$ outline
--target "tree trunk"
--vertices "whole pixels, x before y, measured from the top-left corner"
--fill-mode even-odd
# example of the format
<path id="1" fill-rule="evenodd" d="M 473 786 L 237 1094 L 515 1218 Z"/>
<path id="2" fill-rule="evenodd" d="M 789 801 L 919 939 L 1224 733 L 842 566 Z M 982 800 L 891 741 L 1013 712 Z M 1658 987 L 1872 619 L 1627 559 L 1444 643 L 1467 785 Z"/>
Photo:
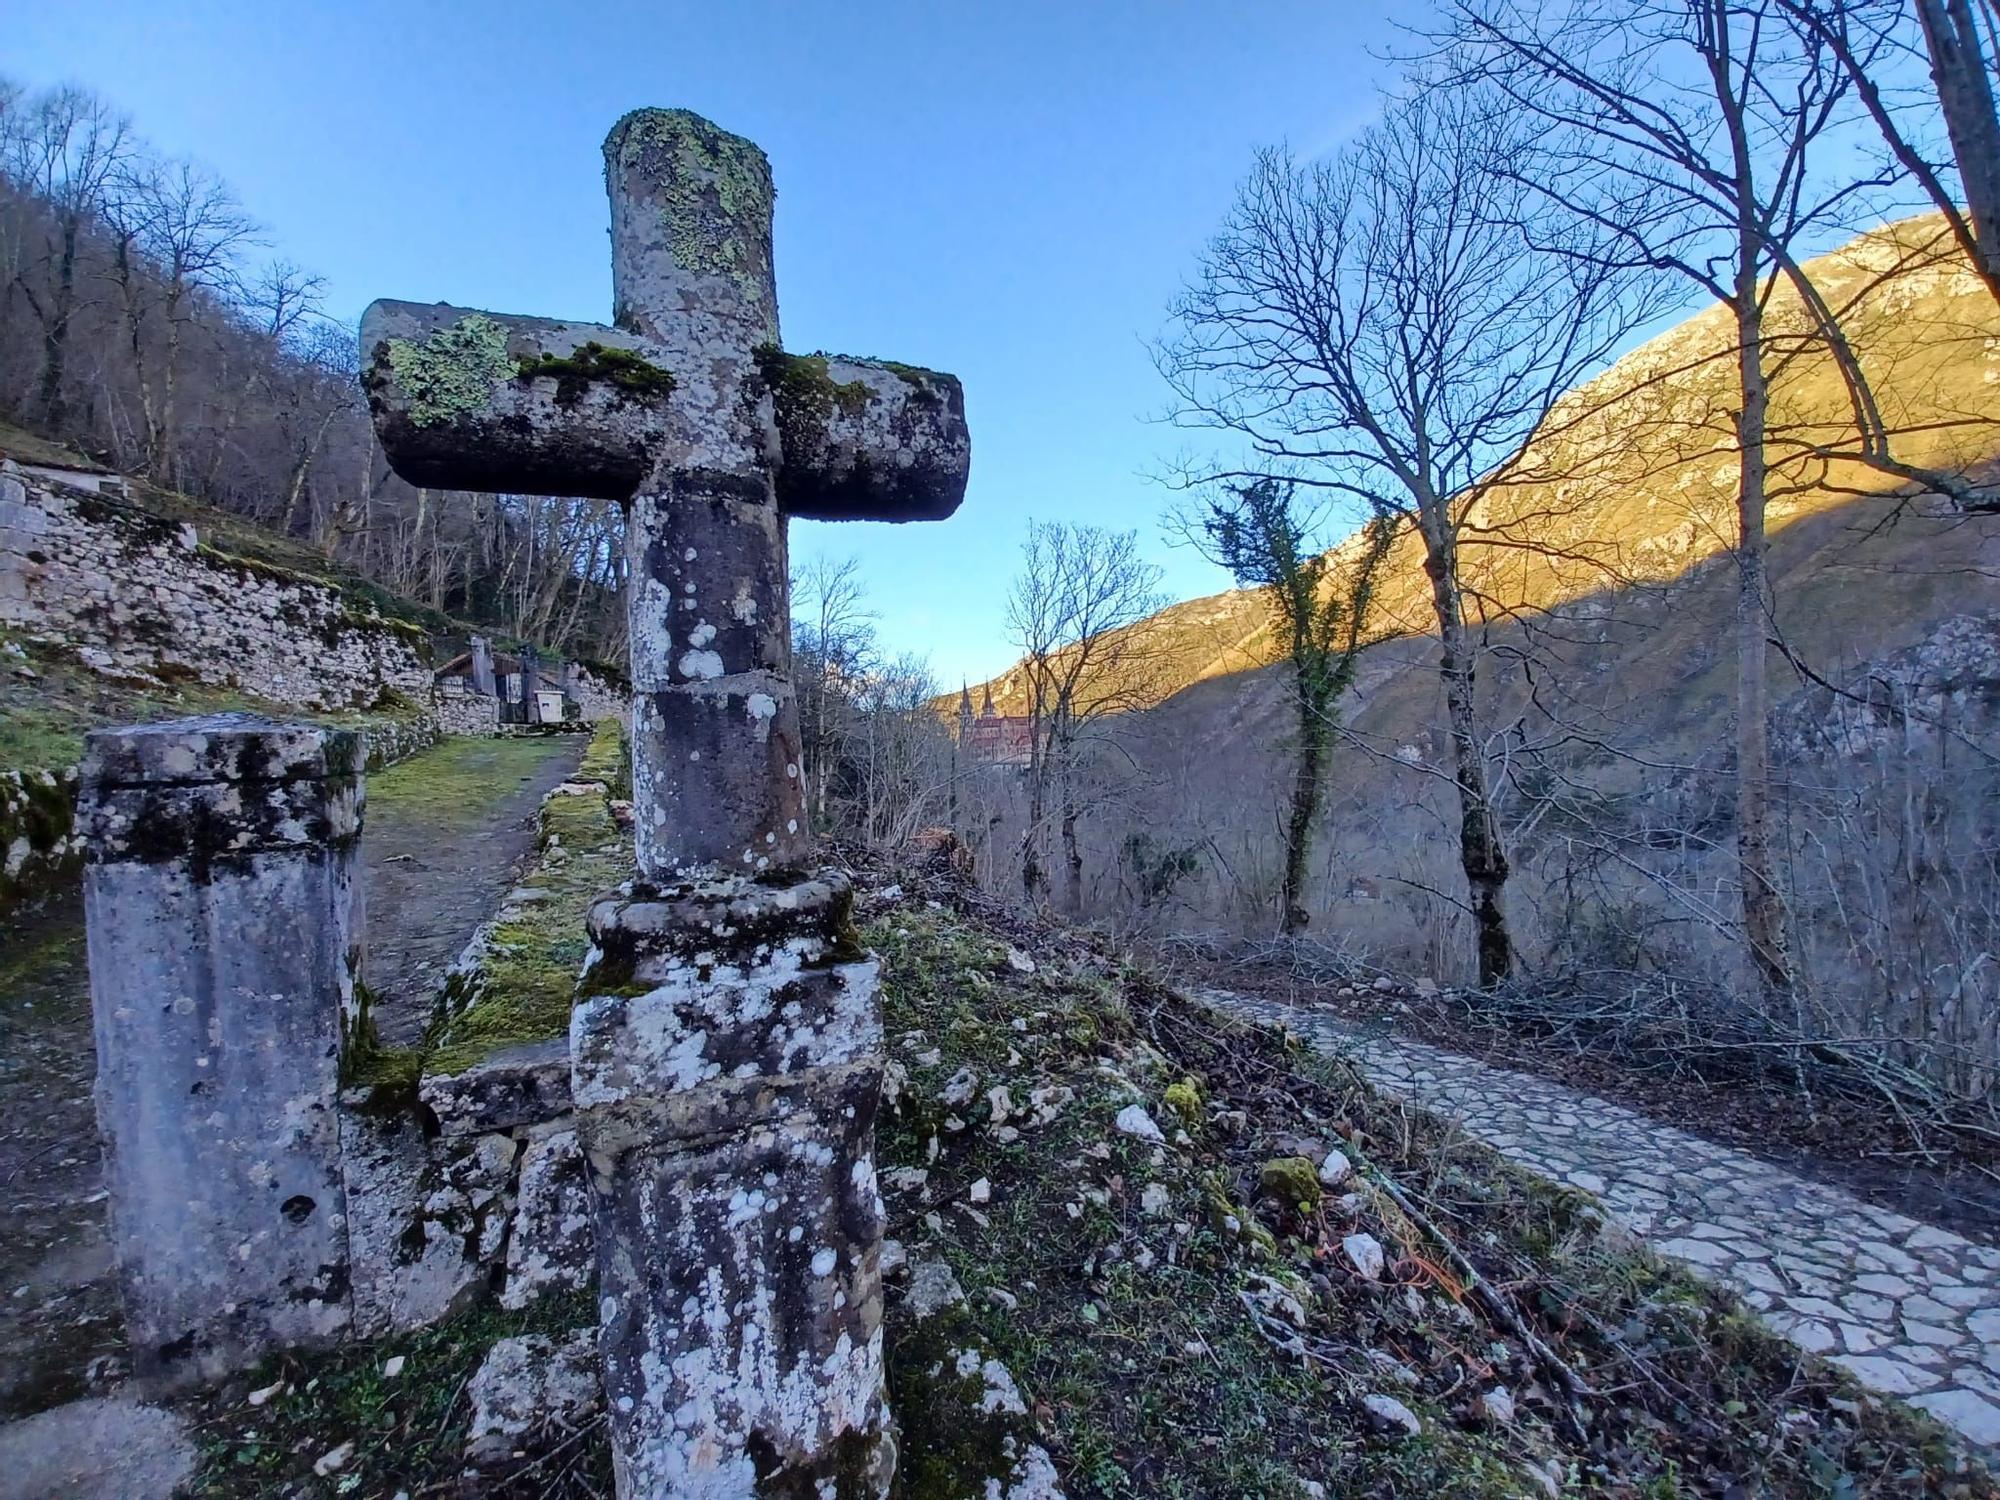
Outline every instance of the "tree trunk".
<path id="1" fill-rule="evenodd" d="M 39 402 L 49 431 L 58 438 L 63 438 L 67 415 L 62 389 L 65 372 L 68 328 L 74 305 L 78 227 L 72 218 L 63 227 L 56 293 L 52 300 L 51 315 L 45 324 L 43 344 L 44 363 L 39 388 Z"/>
<path id="2" fill-rule="evenodd" d="M 1312 833 L 1319 806 L 1324 763 L 1330 736 L 1325 714 L 1314 709 L 1303 681 L 1296 681 L 1294 689 L 1299 713 L 1300 746 L 1288 816 L 1286 854 L 1282 888 L 1280 930 L 1285 937 L 1295 937 L 1307 927 L 1310 917 L 1303 900 Z"/>
<path id="3" fill-rule="evenodd" d="M 1072 916 L 1081 915 L 1083 902 L 1083 864 L 1078 837 L 1078 809 L 1076 803 L 1071 768 L 1073 759 L 1066 748 L 1063 758 L 1061 785 L 1061 832 L 1067 876 L 1066 893 L 1067 909 Z"/>
<path id="4" fill-rule="evenodd" d="M 1737 649 L 1737 841 L 1744 933 L 1752 968 L 1767 999 L 1786 993 L 1791 983 L 1785 940 L 1783 904 L 1775 878 L 1770 847 L 1767 643 L 1771 609 L 1765 519 L 1768 380 L 1762 363 L 1761 322 L 1754 258 L 1746 249 L 1736 287 L 1740 408 L 1737 421 L 1739 447 Z"/>
<path id="5" fill-rule="evenodd" d="M 1439 512 L 1445 501 L 1433 498 L 1423 507 L 1426 573 L 1431 579 L 1434 608 L 1440 631 L 1440 674 L 1446 700 L 1448 733 L 1453 753 L 1453 771 L 1460 809 L 1460 855 L 1473 917 L 1480 985 L 1488 987 L 1512 976 L 1515 955 L 1505 911 L 1504 892 L 1510 869 L 1487 781 L 1477 710 L 1475 653 L 1464 626 L 1454 544 Z"/>
<path id="6" fill-rule="evenodd" d="M 1967 0 L 1916 0 L 1931 65 L 1932 74 L 1956 160 L 1982 272 L 1990 285 L 2000 287 L 2000 128 L 1977 21 Z"/>

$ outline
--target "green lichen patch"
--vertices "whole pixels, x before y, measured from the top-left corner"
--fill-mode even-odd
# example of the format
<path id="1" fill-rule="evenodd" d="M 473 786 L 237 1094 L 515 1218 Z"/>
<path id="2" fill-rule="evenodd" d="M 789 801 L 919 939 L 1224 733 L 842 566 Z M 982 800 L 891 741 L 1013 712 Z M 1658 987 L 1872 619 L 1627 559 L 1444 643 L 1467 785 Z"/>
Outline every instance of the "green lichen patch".
<path id="1" fill-rule="evenodd" d="M 606 141 L 607 167 L 622 173 L 645 167 L 655 192 L 669 249 L 677 266 L 690 274 L 726 276 L 753 303 L 768 299 L 768 251 L 774 195 L 768 158 L 753 142 L 723 130 L 690 110 L 642 109 L 621 118 Z"/>
<path id="2" fill-rule="evenodd" d="M 589 341 L 563 357 L 545 351 L 537 356 L 522 356 L 517 362 L 517 380 L 555 379 L 557 401 L 562 407 L 576 404 L 592 387 L 606 387 L 626 398 L 664 400 L 673 393 L 676 383 L 672 373 L 633 351 Z"/>
<path id="3" fill-rule="evenodd" d="M 471 313 L 416 340 L 387 339 L 377 352 L 378 365 L 385 363 L 392 378 L 404 394 L 410 419 L 418 426 L 438 425 L 487 411 L 497 384 L 518 372 L 508 355 L 506 330 L 499 322 L 482 314 Z"/>

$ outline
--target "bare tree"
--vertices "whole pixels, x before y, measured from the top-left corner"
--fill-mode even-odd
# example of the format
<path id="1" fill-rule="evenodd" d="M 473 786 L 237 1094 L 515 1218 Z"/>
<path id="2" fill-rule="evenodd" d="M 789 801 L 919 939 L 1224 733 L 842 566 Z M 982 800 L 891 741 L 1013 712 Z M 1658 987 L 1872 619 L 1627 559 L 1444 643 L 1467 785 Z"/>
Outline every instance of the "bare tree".
<path id="1" fill-rule="evenodd" d="M 35 197 L 44 219 L 15 282 L 41 327 L 42 365 L 38 385 L 39 414 L 52 430 L 64 432 L 68 417 L 64 388 L 71 333 L 81 291 L 81 263 L 86 241 L 104 207 L 107 192 L 128 157 L 132 145 L 128 120 L 87 90 L 66 85 L 42 95 L 26 109 L 21 130 L 10 135 L 7 173 Z"/>
<path id="2" fill-rule="evenodd" d="M 1481 76 L 1545 124 L 1549 132 L 1518 168 L 1554 209 L 1612 235 L 1590 247 L 1593 262 L 1657 268 L 1714 297 L 1734 319 L 1738 406 L 1733 423 L 1737 462 L 1736 779 L 1735 831 L 1744 937 L 1750 967 L 1768 998 L 1791 989 L 1784 903 L 1770 842 L 1767 647 L 1773 608 L 1768 572 L 1765 513 L 1771 479 L 1769 409 L 1774 368 L 1794 346 L 1767 320 L 1771 295 L 1783 277 L 1800 285 L 1802 261 L 1818 239 L 1850 225 L 1882 178 L 1858 179 L 1833 143 L 1858 115 L 1851 78 L 1812 26 L 1800 23 L 1782 0 L 1628 0 L 1560 12 L 1530 0 L 1454 0 L 1458 42 L 1480 61 Z"/>
<path id="3" fill-rule="evenodd" d="M 1377 580 L 1396 530 L 1392 514 L 1379 506 L 1349 545 L 1334 553 L 1314 539 L 1321 519 L 1287 480 L 1268 478 L 1241 485 L 1225 485 L 1205 496 L 1183 532 L 1241 585 L 1264 593 L 1288 671 L 1288 688 L 1298 736 L 1286 826 L 1286 853 L 1280 900 L 1280 931 L 1287 938 L 1301 933 L 1310 922 L 1304 896 L 1313 835 L 1322 800 L 1325 765 L 1334 731 L 1338 701 L 1351 684 Z"/>
<path id="4" fill-rule="evenodd" d="M 1066 905 L 1076 912 L 1083 902 L 1083 860 L 1077 826 L 1089 807 L 1079 750 L 1093 724 L 1106 716 L 1139 708 L 1152 701 L 1151 648 L 1142 636 L 1128 628 L 1167 602 L 1157 588 L 1161 569 L 1138 558 L 1136 531 L 1117 532 L 1086 524 L 1031 522 L 1009 601 L 1009 621 L 1022 656 L 1030 723 L 1029 805 L 1020 847 L 1020 875 L 1024 895 L 1032 902 L 1045 902 L 1051 888 L 1042 849 L 1054 800 L 1063 849 Z"/>
<path id="5" fill-rule="evenodd" d="M 1509 481 L 1562 395 L 1603 361 L 1650 308 L 1629 271 L 1606 257 L 1555 252 L 1595 245 L 1602 231 L 1549 216 L 1512 168 L 1533 146 L 1539 123 L 1495 89 L 1420 81 L 1335 160 L 1302 164 L 1281 148 L 1262 152 L 1193 283 L 1174 305 L 1175 327 L 1158 351 L 1158 364 L 1176 392 L 1180 423 L 1224 429 L 1248 441 L 1249 467 L 1220 466 L 1190 478 L 1247 477 L 1280 466 L 1303 482 L 1391 508 L 1420 537 L 1440 646 L 1439 662 L 1460 812 L 1460 861 L 1472 900 L 1479 976 L 1488 985 L 1510 974 L 1516 958 L 1503 898 L 1510 867 L 1488 772 L 1476 681 L 1479 647 L 1464 575 L 1464 545 L 1533 545 L 1485 529 L 1477 519 L 1485 496 Z"/>
<path id="6" fill-rule="evenodd" d="M 794 681 L 799 697 L 802 759 L 809 805 L 822 832 L 829 830 L 829 802 L 850 727 L 848 717 L 851 692 L 870 665 L 876 645 L 858 558 L 817 553 L 798 571 L 792 581 Z"/>
<path id="7" fill-rule="evenodd" d="M 103 213 L 114 240 L 113 269 L 120 293 L 132 370 L 137 380 L 145 429 L 143 449 L 148 476 L 169 487 L 178 484 L 176 407 L 185 341 L 205 310 L 202 299 L 220 299 L 234 288 L 237 256 L 256 242 L 256 230 L 227 188 L 210 174 L 187 160 L 159 162 L 136 156 L 128 160 L 110 182 Z"/>

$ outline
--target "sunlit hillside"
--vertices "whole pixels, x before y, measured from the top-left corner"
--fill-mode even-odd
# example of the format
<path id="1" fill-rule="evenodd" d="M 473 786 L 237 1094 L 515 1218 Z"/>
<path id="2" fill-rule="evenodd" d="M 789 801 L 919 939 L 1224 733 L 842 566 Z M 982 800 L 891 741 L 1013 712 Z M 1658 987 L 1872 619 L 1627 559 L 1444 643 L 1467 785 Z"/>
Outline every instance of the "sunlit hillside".
<path id="1" fill-rule="evenodd" d="M 1463 555 L 1469 591 L 1491 619 L 1536 610 L 1627 585 L 1671 579 L 1730 546 L 1735 530 L 1734 379 L 1731 333 L 1725 309 L 1711 306 L 1634 350 L 1560 402 L 1539 439 L 1471 509 Z M 1868 376 L 1898 458 L 1914 465 L 1975 466 L 2000 446 L 2000 309 L 1960 260 L 1936 216 L 1924 216 L 1874 231 L 1807 265 L 1812 282 L 1836 310 Z M 1768 514 L 1773 532 L 1864 495 L 1894 491 L 1897 481 L 1855 462 L 1823 462 L 1810 452 L 1852 446 L 1854 412 L 1836 363 L 1821 343 L 1801 341 L 1797 351 L 1784 351 L 1771 402 L 1774 455 L 1781 463 Z M 1173 605 L 1132 628 L 1143 640 L 1148 688 L 1159 700 L 1199 682 L 1260 666 L 1271 658 L 1264 607 L 1253 595 L 1232 591 Z M 1396 634 L 1434 629 L 1418 540 L 1407 532 L 1394 547 L 1379 601 L 1378 628 Z M 1025 681 L 1016 669 L 990 683 L 1000 712 L 1025 711 Z M 1798 294 L 1783 286 L 1774 293 L 1772 325 L 1781 331 L 1803 327 Z"/>

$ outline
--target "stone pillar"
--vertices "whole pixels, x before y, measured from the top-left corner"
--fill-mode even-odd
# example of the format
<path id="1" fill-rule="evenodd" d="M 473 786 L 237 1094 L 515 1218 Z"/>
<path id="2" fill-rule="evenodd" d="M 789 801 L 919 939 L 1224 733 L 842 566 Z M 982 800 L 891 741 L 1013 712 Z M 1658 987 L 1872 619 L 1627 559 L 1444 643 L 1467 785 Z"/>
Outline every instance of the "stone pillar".
<path id="1" fill-rule="evenodd" d="M 494 662 L 490 643 L 486 637 L 474 634 L 470 642 L 472 684 L 477 691 L 492 696 L 498 696 Z"/>
<path id="2" fill-rule="evenodd" d="M 532 644 L 523 643 L 519 657 L 521 669 L 520 684 L 522 719 L 523 724 L 534 724 L 539 722 L 539 709 L 536 691 L 539 680 L 539 656 Z"/>
<path id="3" fill-rule="evenodd" d="M 884 1059 L 875 962 L 852 947 L 849 886 L 835 874 L 778 886 L 732 881 L 606 898 L 593 909 L 590 928 L 600 957 L 571 1021 L 572 1089 L 595 1202 L 602 1355 L 619 1495 L 626 1500 L 741 1500 L 749 1495 L 881 1500 L 895 1468 L 883 1377 L 879 1256 L 885 1217 L 874 1172 L 873 1135 Z"/>
<path id="4" fill-rule="evenodd" d="M 336 1105 L 343 1026 L 350 1021 L 362 926 L 357 845 L 364 797 L 357 733 L 225 714 L 89 734 L 82 769 L 77 825 L 86 841 L 85 899 L 97 1063 L 97 1106 L 105 1153 L 112 1231 L 136 1374 L 166 1387 L 214 1379 L 277 1349 L 337 1339 L 350 1325 L 348 1236 Z"/>

